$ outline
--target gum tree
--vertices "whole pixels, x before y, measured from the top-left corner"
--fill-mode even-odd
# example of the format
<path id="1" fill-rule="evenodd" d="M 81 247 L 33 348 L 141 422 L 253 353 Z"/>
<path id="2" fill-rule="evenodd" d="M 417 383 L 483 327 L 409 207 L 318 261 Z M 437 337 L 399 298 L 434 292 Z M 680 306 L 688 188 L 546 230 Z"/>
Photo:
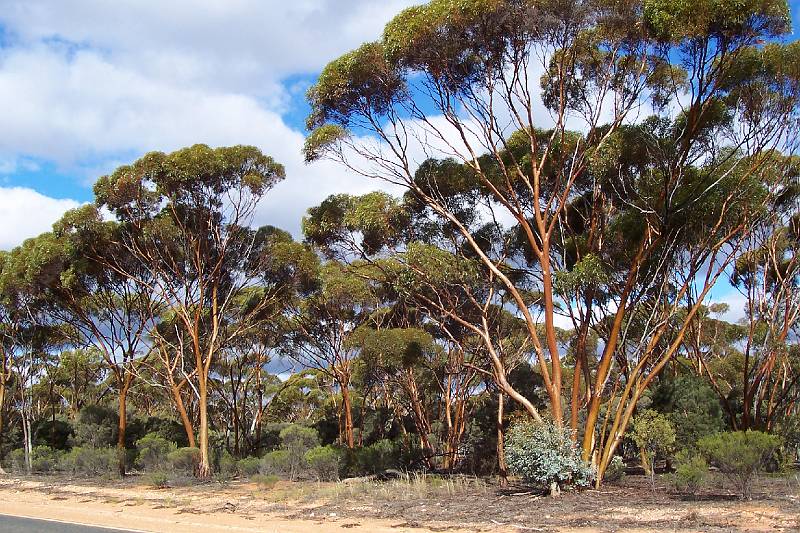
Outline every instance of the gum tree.
<path id="1" fill-rule="evenodd" d="M 284 175 L 283 167 L 254 147 L 240 146 L 213 149 L 202 144 L 168 154 L 154 152 L 99 179 L 94 188 L 97 206 L 109 210 L 120 224 L 116 243 L 136 260 L 137 266 L 133 271 L 110 260 L 106 266 L 146 287 L 162 313 L 173 314 L 187 340 L 187 351 L 196 369 L 192 377 L 197 392 L 199 409 L 198 445 L 201 455 L 198 476 L 210 477 L 208 396 L 211 367 L 225 343 L 257 325 L 279 296 L 269 285 L 262 285 L 264 270 L 270 259 L 263 246 L 265 242 L 251 226 L 258 202 Z M 252 304 L 234 324 L 229 320 L 228 313 L 241 293 L 249 288 L 253 290 Z M 143 267 L 149 275 L 145 280 L 136 273 Z"/>
<path id="2" fill-rule="evenodd" d="M 797 91 L 796 46 L 774 43 L 789 30 L 789 10 L 784 0 L 732 3 L 706 0 L 697 5 L 675 0 L 624 1 L 438 0 L 403 11 L 387 25 L 381 38 L 330 62 L 311 91 L 306 159 L 330 158 L 365 176 L 401 186 L 420 209 L 460 238 L 451 252 L 470 255 L 496 297 L 508 302 L 525 322 L 548 397 L 548 412 L 558 426 L 564 423 L 564 363 L 556 329 L 557 311 L 567 308 L 581 336 L 604 314 L 603 350 L 598 362 L 581 355 L 581 369 L 573 373 L 572 426 L 577 426 L 579 410 L 585 412 L 583 458 L 595 457 L 602 471 L 629 420 L 642 386 L 650 383 L 681 344 L 667 344 L 666 353 L 655 350 L 665 342 L 666 330 L 655 327 L 691 300 L 689 318 L 729 263 L 732 252 L 767 202 L 759 193 L 751 203 L 741 191 L 775 193 L 781 183 L 763 170 L 774 162 L 770 150 L 791 150 L 793 139 L 785 135 L 794 118 Z M 612 379 L 615 361 L 632 370 L 620 384 L 620 410 L 610 422 L 613 437 L 598 444 L 598 417 Z M 702 219 L 703 231 L 696 237 L 690 223 L 701 205 L 717 209 Z M 601 261 L 610 233 L 620 254 L 612 261 Z M 558 279 L 578 270 L 568 294 L 555 285 Z M 669 305 L 658 305 L 658 297 L 678 282 Z M 626 335 L 638 316 L 640 334 L 635 342 Z M 492 338 L 480 324 L 473 323 L 491 351 Z M 698 281 L 710 262 L 712 275 Z M 501 387 L 514 398 L 514 390 L 501 382 Z M 656 116 L 642 124 L 642 112 Z M 526 405 L 534 419 L 541 415 Z"/>

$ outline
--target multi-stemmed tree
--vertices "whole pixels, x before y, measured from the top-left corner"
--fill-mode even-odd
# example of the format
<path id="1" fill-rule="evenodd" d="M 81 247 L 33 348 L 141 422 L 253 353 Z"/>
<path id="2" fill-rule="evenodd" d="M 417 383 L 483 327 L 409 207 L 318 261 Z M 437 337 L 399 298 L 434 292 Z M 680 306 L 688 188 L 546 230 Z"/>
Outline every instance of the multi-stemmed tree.
<path id="1" fill-rule="evenodd" d="M 209 381 L 213 363 L 227 342 L 257 326 L 282 292 L 262 282 L 270 257 L 264 246 L 269 242 L 251 228 L 258 202 L 284 175 L 283 167 L 255 148 L 243 146 L 213 149 L 202 144 L 168 154 L 153 152 L 97 181 L 95 189 L 97 207 L 109 209 L 119 224 L 115 245 L 135 259 L 135 270 L 109 260 L 106 266 L 144 286 L 162 313 L 173 314 L 187 340 L 187 352 L 193 361 L 195 371 L 191 376 L 197 390 L 199 411 L 198 446 L 200 450 L 199 476 L 206 477 L 211 474 L 208 413 Z M 228 314 L 243 291 L 253 290 L 251 304 L 234 323 Z M 147 279 L 138 275 L 139 269 L 147 271 Z M 156 327 L 150 333 L 159 334 Z"/>
<path id="2" fill-rule="evenodd" d="M 667 343 L 665 324 L 685 307 L 689 321 L 786 179 L 768 170 L 775 165 L 771 150 L 793 151 L 790 129 L 795 118 L 797 93 L 796 46 L 774 42 L 789 30 L 789 14 L 785 1 L 727 3 L 709 0 L 695 6 L 673 0 L 557 2 L 530 0 L 437 0 L 402 12 L 386 26 L 382 38 L 330 62 L 310 92 L 309 137 L 304 151 L 308 160 L 329 157 L 366 176 L 404 187 L 420 213 L 447 229 L 448 252 L 474 265 L 484 282 L 484 308 L 495 300 L 507 303 L 524 320 L 548 397 L 548 413 L 559 426 L 565 419 L 563 355 L 555 326 L 559 312 L 567 313 L 584 339 L 592 328 L 602 331 L 603 351 L 596 362 L 578 345 L 570 406 L 573 427 L 583 418 L 583 457 L 595 457 L 601 476 L 627 425 L 639 395 L 681 346 L 681 327 Z M 610 438 L 601 435 L 598 418 L 613 376 L 620 376 L 618 410 L 608 422 Z M 474 304 L 469 316 L 460 311 L 450 311 L 474 327 L 490 353 L 497 349 Z M 500 386 L 519 401 L 507 383 Z"/>

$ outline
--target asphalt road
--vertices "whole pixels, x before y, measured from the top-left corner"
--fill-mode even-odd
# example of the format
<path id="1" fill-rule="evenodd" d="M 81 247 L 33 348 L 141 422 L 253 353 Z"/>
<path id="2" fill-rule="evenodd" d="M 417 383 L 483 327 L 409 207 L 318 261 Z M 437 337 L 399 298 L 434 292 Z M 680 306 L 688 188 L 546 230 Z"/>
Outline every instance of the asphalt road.
<path id="1" fill-rule="evenodd" d="M 71 524 L 42 520 L 14 517 L 6 515 L 0 515 L 0 533 L 129 533 L 128 531 Z"/>

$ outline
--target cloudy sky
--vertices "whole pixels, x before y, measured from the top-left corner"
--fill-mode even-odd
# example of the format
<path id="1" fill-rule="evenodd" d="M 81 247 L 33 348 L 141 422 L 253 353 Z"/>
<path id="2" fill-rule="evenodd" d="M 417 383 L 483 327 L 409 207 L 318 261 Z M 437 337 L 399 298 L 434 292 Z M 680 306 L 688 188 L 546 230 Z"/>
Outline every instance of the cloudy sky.
<path id="1" fill-rule="evenodd" d="M 150 150 L 169 151 L 199 142 L 213 145 L 254 144 L 286 165 L 288 177 L 261 204 L 257 222 L 277 225 L 298 234 L 300 220 L 305 210 L 334 192 L 363 193 L 380 185 L 350 174 L 330 163 L 303 164 L 300 153 L 304 134 L 305 92 L 328 61 L 363 42 L 378 37 L 385 23 L 398 11 L 421 0 L 0 0 L 0 249 L 8 249 L 47 229 L 65 210 L 91 200 L 91 186 L 98 177 Z M 725 286 L 713 296 L 737 305 L 738 295 Z M 791 0 L 797 21 L 800 0 Z"/>
<path id="2" fill-rule="evenodd" d="M 258 222 L 276 224 L 297 233 L 303 211 L 333 192 L 363 192 L 378 186 L 327 163 L 304 166 L 300 153 L 304 133 L 305 91 L 328 61 L 363 42 L 378 37 L 384 25 L 398 10 L 418 2 L 407 0 L 147 0 L 0 0 L 0 249 L 7 249 L 49 228 L 63 211 L 91 199 L 91 185 L 98 177 L 150 150 L 168 151 L 199 142 L 213 145 L 254 144 L 286 165 L 288 177 L 261 205 Z"/>

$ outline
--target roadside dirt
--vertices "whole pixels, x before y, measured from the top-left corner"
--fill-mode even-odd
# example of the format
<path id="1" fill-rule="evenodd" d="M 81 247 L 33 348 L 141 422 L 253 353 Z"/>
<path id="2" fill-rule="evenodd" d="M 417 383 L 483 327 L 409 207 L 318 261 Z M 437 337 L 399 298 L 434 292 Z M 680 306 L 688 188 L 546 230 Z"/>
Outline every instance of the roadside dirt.
<path id="1" fill-rule="evenodd" d="M 281 483 L 264 491 L 253 484 L 234 481 L 223 485 L 215 483 L 154 490 L 133 477 L 124 481 L 89 482 L 59 478 L 0 478 L 0 513 L 146 531 L 181 532 L 194 529 L 211 532 L 235 532 L 274 531 L 297 533 L 337 531 L 387 532 L 482 531 L 606 532 L 678 531 L 682 532 L 781 531 L 800 531 L 800 480 L 796 477 L 760 480 L 753 501 L 740 502 L 723 487 L 712 488 L 690 501 L 662 486 L 653 492 L 644 477 L 630 476 L 618 485 L 611 485 L 599 491 L 566 494 L 557 499 L 536 495 L 522 487 L 501 488 L 481 483 L 444 485 L 388 483 Z"/>

